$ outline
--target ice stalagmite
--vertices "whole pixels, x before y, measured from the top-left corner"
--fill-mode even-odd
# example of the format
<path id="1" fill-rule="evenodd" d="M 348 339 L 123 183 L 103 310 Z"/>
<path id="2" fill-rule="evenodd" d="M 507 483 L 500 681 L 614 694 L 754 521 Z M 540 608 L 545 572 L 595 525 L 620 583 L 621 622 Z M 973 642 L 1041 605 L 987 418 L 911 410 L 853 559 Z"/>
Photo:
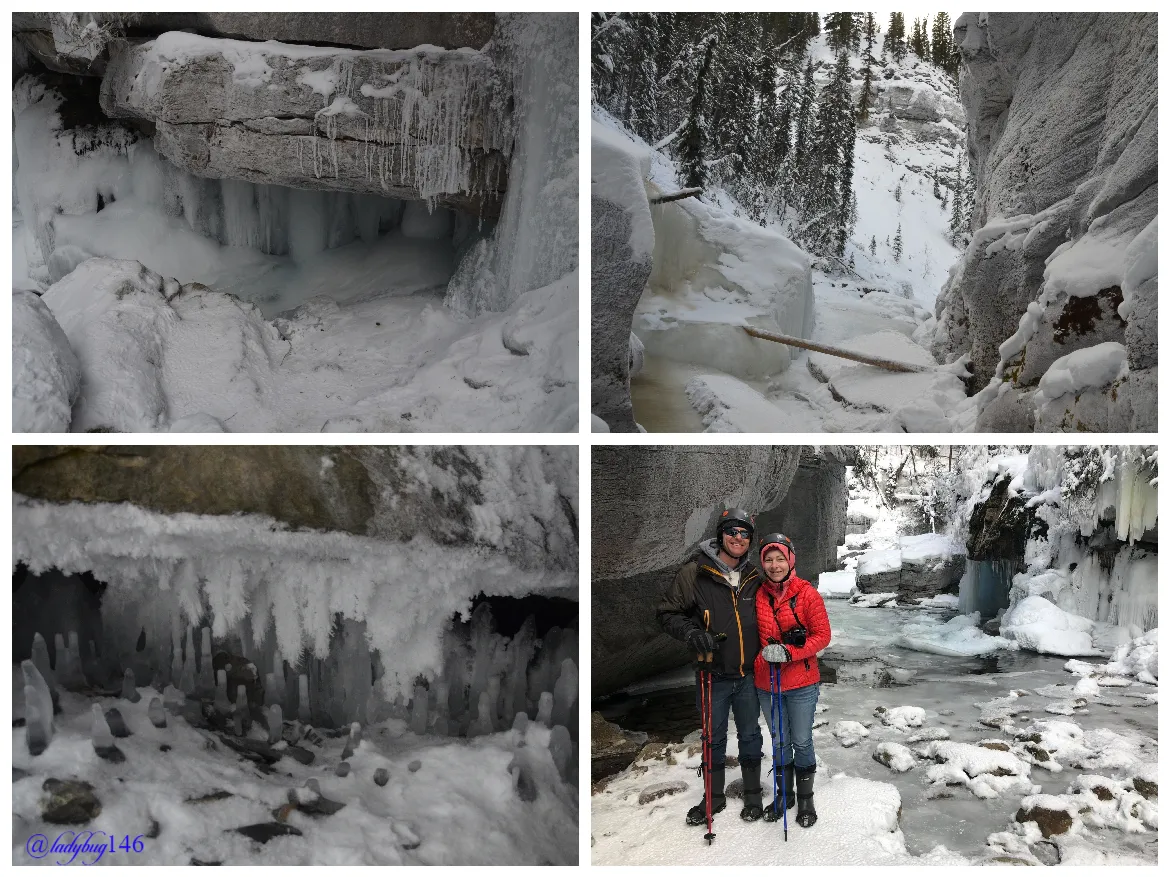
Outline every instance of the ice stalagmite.
<path id="1" fill-rule="evenodd" d="M 111 749 L 114 745 L 114 738 L 108 723 L 100 705 L 95 703 L 91 709 L 92 714 L 91 729 L 92 742 L 96 750 Z"/>
<path id="2" fill-rule="evenodd" d="M 51 692 L 56 688 L 56 677 L 51 668 L 47 645 L 42 635 L 38 632 L 34 634 L 31 659 L 36 668 L 41 675 Z"/>
<path id="3" fill-rule="evenodd" d="M 554 725 L 562 725 L 568 728 L 573 705 L 576 700 L 578 692 L 578 676 L 576 663 L 570 658 L 566 658 L 561 665 L 561 671 L 553 690 L 554 704 L 551 718 Z"/>
<path id="4" fill-rule="evenodd" d="M 211 628 L 203 627 L 201 631 L 199 678 L 198 693 L 200 697 L 210 697 L 214 694 L 216 686 L 211 653 Z"/>
<path id="5" fill-rule="evenodd" d="M 428 701 L 429 693 L 426 687 L 420 684 L 415 686 L 411 715 L 411 729 L 416 734 L 425 734 L 428 726 Z"/>
<path id="6" fill-rule="evenodd" d="M 275 703 L 268 707 L 268 744 L 275 744 L 281 740 L 283 731 L 283 720 L 281 707 L 279 703 Z"/>
<path id="7" fill-rule="evenodd" d="M 230 714 L 232 710 L 232 706 L 228 699 L 227 692 L 226 670 L 220 670 L 217 674 L 214 699 L 214 706 L 217 712 L 224 715 Z"/>
<path id="8" fill-rule="evenodd" d="M 183 708 L 186 702 L 186 694 L 181 690 L 172 685 L 168 685 L 164 690 L 163 695 L 163 705 L 170 711 L 175 712 Z"/>
<path id="9" fill-rule="evenodd" d="M 238 684 L 237 689 L 235 702 L 232 714 L 233 726 L 234 733 L 238 736 L 243 736 L 247 725 L 249 721 L 248 704 L 246 686 Z"/>
<path id="10" fill-rule="evenodd" d="M 72 630 L 69 634 L 69 645 L 65 646 L 64 639 L 61 634 L 55 634 L 56 658 L 55 674 L 59 684 L 67 690 L 79 690 L 85 686 L 85 679 L 81 672 L 79 656 L 77 649 L 77 634 Z"/>
<path id="11" fill-rule="evenodd" d="M 27 659 L 21 662 L 26 708 L 32 707 L 36 714 L 36 729 L 32 728 L 33 722 L 31 712 L 27 716 L 26 725 L 29 729 L 28 737 L 31 752 L 34 740 L 43 742 L 41 752 L 51 742 L 53 735 L 53 706 L 52 695 L 45 680 L 33 662 Z"/>
<path id="12" fill-rule="evenodd" d="M 536 721 L 543 724 L 547 727 L 551 727 L 551 720 L 554 703 L 554 698 L 552 692 L 545 691 L 540 694 Z"/>
<path id="13" fill-rule="evenodd" d="M 298 719 L 303 722 L 308 723 L 311 719 L 311 713 L 309 701 L 308 680 L 308 676 L 304 674 L 300 674 L 298 678 Z"/>
<path id="14" fill-rule="evenodd" d="M 265 676 L 265 703 L 269 705 L 279 705 L 283 700 L 284 687 L 283 682 L 278 683 L 275 673 L 267 673 Z"/>
<path id="15" fill-rule="evenodd" d="M 568 769 L 572 756 L 572 742 L 568 729 L 562 725 L 556 725 L 552 730 L 549 740 L 549 747 L 552 758 L 562 779 L 566 778 L 568 774 Z"/>
<path id="16" fill-rule="evenodd" d="M 87 656 L 82 668 L 84 674 L 89 682 L 96 685 L 105 684 L 106 678 L 97 656 L 96 647 L 94 640 L 87 640 Z"/>
<path id="17" fill-rule="evenodd" d="M 499 674 L 492 676 L 488 682 L 488 688 L 487 692 L 490 706 L 490 716 L 494 728 L 499 728 L 499 715 L 498 711 L 500 702 L 501 680 Z"/>
<path id="18" fill-rule="evenodd" d="M 141 700 L 141 696 L 136 687 L 133 669 L 127 668 L 124 672 L 121 696 L 124 699 L 132 703 L 136 703 Z"/>
<path id="19" fill-rule="evenodd" d="M 361 725 L 357 722 L 353 722 L 350 726 L 347 741 L 343 750 L 342 759 L 347 760 L 355 753 L 361 741 Z"/>
<path id="20" fill-rule="evenodd" d="M 35 756 L 39 755 L 47 748 L 51 738 L 51 729 L 43 719 L 40 710 L 37 705 L 37 691 L 33 686 L 27 685 L 24 688 L 25 703 L 26 745 L 31 755 Z"/>
<path id="21" fill-rule="evenodd" d="M 173 633 L 172 644 L 171 669 L 171 676 L 170 683 L 173 685 L 179 685 L 183 672 L 182 633 L 177 630 Z"/>
<path id="22" fill-rule="evenodd" d="M 527 669 L 532 658 L 536 640 L 534 616 L 528 615 L 517 634 L 512 639 L 507 649 L 508 667 L 504 690 L 503 716 L 512 715 L 518 711 L 527 710 L 529 706 L 527 695 Z"/>
<path id="23" fill-rule="evenodd" d="M 449 683 L 445 680 L 440 680 L 432 684 L 435 695 L 435 711 L 436 721 L 441 720 L 446 724 L 446 717 L 449 707 Z"/>
<path id="24" fill-rule="evenodd" d="M 488 735 L 494 732 L 494 727 L 491 715 L 491 706 L 488 693 L 484 692 L 479 695 L 477 714 L 471 725 L 468 736 L 479 736 Z"/>
<path id="25" fill-rule="evenodd" d="M 177 688 L 185 694 L 196 694 L 196 687 L 194 666 L 195 662 L 191 649 L 188 649 L 186 656 L 183 662 L 179 678 L 176 684 Z"/>
<path id="26" fill-rule="evenodd" d="M 165 728 L 167 725 L 167 720 L 166 713 L 163 707 L 162 699 L 158 697 L 153 697 L 149 703 L 148 712 L 148 716 L 152 724 L 157 728 Z"/>

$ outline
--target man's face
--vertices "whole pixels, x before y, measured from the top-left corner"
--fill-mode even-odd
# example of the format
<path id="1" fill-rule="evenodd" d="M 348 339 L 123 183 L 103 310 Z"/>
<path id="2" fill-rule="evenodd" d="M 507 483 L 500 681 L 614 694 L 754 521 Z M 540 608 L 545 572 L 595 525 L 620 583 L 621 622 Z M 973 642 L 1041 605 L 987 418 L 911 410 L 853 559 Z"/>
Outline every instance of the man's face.
<path id="1" fill-rule="evenodd" d="M 741 557 L 747 552 L 751 539 L 750 531 L 742 527 L 733 526 L 723 530 L 723 550 L 732 557 L 737 559 Z"/>

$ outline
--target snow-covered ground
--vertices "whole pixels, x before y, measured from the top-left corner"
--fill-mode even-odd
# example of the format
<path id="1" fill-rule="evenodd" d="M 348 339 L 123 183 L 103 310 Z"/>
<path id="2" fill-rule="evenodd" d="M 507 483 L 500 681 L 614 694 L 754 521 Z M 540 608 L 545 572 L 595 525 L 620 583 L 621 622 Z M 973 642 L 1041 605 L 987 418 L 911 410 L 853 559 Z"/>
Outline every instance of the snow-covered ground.
<path id="1" fill-rule="evenodd" d="M 30 855 L 25 841 L 40 833 L 52 840 L 72 826 L 50 824 L 41 818 L 42 785 L 49 777 L 89 782 L 102 812 L 83 827 L 94 832 L 93 845 L 109 837 L 139 839 L 142 851 L 106 850 L 100 864 L 168 865 L 205 864 L 254 865 L 577 864 L 577 789 L 562 779 L 549 747 L 550 729 L 534 721 L 525 728 L 465 740 L 414 734 L 405 720 L 391 719 L 364 728 L 346 776 L 335 775 L 348 737 L 320 738 L 320 746 L 301 739 L 299 755 L 312 754 L 308 765 L 291 756 L 292 744 L 276 745 L 285 756 L 271 764 L 253 762 L 234 752 L 215 731 L 192 727 L 182 715 L 168 712 L 166 728 L 156 728 L 148 717 L 149 701 L 159 692 L 143 686 L 138 704 L 108 696 L 62 693 L 56 734 L 48 750 L 34 758 L 24 745 L 25 728 L 13 727 L 13 865 L 68 863 L 71 854 Z M 114 740 L 126 761 L 115 765 L 98 757 L 90 737 L 92 704 L 118 709 L 132 735 Z M 290 832 L 259 841 L 236 831 L 251 825 L 254 831 Z M 532 785 L 519 793 L 513 773 L 520 763 Z M 314 808 L 322 800 L 344 805 L 329 815 Z M 92 864 L 99 854 L 83 852 L 74 863 Z M 13 717 L 23 716 L 23 699 L 15 695 Z M 373 775 L 386 769 L 389 781 L 378 786 Z M 14 692 L 21 691 L 19 668 L 15 668 Z M 290 794 L 304 805 L 292 808 Z"/>
<path id="2" fill-rule="evenodd" d="M 837 432 L 854 431 L 954 431 L 969 428 L 974 418 L 961 381 L 963 366 L 940 367 L 926 375 L 893 373 L 763 341 L 754 369 L 729 366 L 731 345 L 753 350 L 747 343 L 736 344 L 739 325 L 760 323 L 756 311 L 742 315 L 730 283 L 709 277 L 733 266 L 740 284 L 766 289 L 756 274 L 774 278 L 784 273 L 775 267 L 765 271 L 762 259 L 749 248 L 709 265 L 690 265 L 685 296 L 655 288 L 644 296 L 633 326 L 640 339 L 666 321 L 674 327 L 696 321 L 707 328 L 707 342 L 694 330 L 665 357 L 648 345 L 644 368 L 630 383 L 636 420 L 649 431 Z M 877 352 L 889 359 L 934 366 L 926 348 L 935 300 L 960 253 L 949 240 L 949 210 L 934 194 L 933 172 L 950 181 L 963 143 L 963 134 L 943 112 L 934 122 L 903 121 L 897 134 L 882 129 L 889 114 L 881 105 L 855 143 L 854 177 L 858 222 L 846 248 L 845 262 L 853 261 L 853 269 L 834 264 L 811 271 L 814 322 L 780 320 L 780 332 L 863 352 L 869 335 L 892 332 L 905 337 L 875 342 Z M 878 82 L 888 91 L 911 93 L 960 114 L 955 86 L 939 70 L 911 55 Z M 684 241 L 677 224 L 656 219 L 655 280 L 664 261 L 703 262 L 703 248 Z M 731 196 L 715 188 L 707 205 L 674 208 L 713 216 L 748 239 L 759 232 Z M 673 162 L 653 150 L 649 184 L 662 192 L 679 188 Z M 825 82 L 834 61 L 822 35 L 810 43 L 819 87 Z M 839 376 L 810 371 L 817 357 L 836 363 Z M 594 123 L 622 131 L 611 115 L 594 106 Z M 902 255 L 895 261 L 893 241 L 901 226 Z M 770 347 L 782 362 L 764 365 Z M 777 307 L 782 308 L 789 295 L 776 294 Z M 720 358 L 706 352 L 713 345 L 721 350 Z M 855 72 L 861 68 L 860 58 L 851 58 Z"/>
<path id="3" fill-rule="evenodd" d="M 938 624 L 947 616 L 937 611 L 859 608 L 836 599 L 827 602 L 834 637 L 823 659 L 836 673 L 836 684 L 822 684 L 813 736 L 819 763 L 815 790 L 818 823 L 806 831 L 790 815 L 788 844 L 783 843 L 780 825 L 741 822 L 737 798 L 715 820 L 716 839 L 709 848 L 700 829 L 684 825 L 684 811 L 702 797 L 702 782 L 694 773 L 700 759 L 697 729 L 667 757 L 638 761 L 592 795 L 592 863 L 597 864 L 859 864 L 1038 863 L 1058 857 L 1065 864 L 1151 864 L 1157 861 L 1157 797 L 1146 784 L 1157 779 L 1157 687 L 1122 678 L 1114 685 L 1077 685 L 1089 666 L 1023 651 L 998 651 L 986 657 L 962 657 L 908 650 L 895 638 L 908 626 Z M 1015 822 L 1017 811 L 1037 805 L 1078 813 L 1069 831 L 1043 839 L 1035 822 Z M 1130 666 L 1148 666 L 1150 646 L 1134 661 L 1140 645 L 1124 652 Z M 837 722 L 856 723 L 865 733 L 848 734 Z M 695 700 L 692 687 L 675 689 L 679 699 Z M 729 733 L 729 754 L 735 754 L 735 727 Z M 1106 664 L 1097 660 L 1091 672 L 1104 673 Z M 662 684 L 679 685 L 678 674 Z"/>

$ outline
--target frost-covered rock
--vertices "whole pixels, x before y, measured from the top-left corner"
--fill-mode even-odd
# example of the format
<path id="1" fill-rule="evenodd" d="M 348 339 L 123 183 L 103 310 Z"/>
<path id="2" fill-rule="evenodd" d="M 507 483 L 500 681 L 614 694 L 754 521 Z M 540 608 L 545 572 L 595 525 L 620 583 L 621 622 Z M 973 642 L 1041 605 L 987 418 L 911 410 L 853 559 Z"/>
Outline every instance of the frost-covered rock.
<path id="1" fill-rule="evenodd" d="M 511 121 L 500 98 L 505 92 L 492 59 L 479 51 L 446 51 L 432 46 L 406 51 L 342 49 L 210 38 L 176 31 L 143 43 L 115 42 L 101 90 L 101 106 L 110 117 L 143 119 L 154 124 L 157 150 L 178 167 L 202 177 L 225 178 L 304 189 L 329 189 L 412 199 L 437 199 L 477 214 L 495 215 L 506 183 Z"/>
<path id="2" fill-rule="evenodd" d="M 956 39 L 963 59 L 962 100 L 968 116 L 973 167 L 978 185 L 972 241 L 936 304 L 940 332 L 936 353 L 949 359 L 969 350 L 977 388 L 987 386 L 997 375 L 1022 392 L 1032 388 L 1053 361 L 1080 348 L 1123 338 L 1134 369 L 1153 369 L 1157 359 L 1149 327 L 1156 323 L 1156 260 L 1149 245 L 1139 241 L 1157 214 L 1157 23 L 1153 14 L 967 13 L 955 22 Z M 1139 404 L 1108 398 L 1093 417 L 1080 417 L 1082 429 L 1112 428 L 1109 421 L 1125 418 L 1125 430 L 1151 428 Z M 1027 429 L 1027 407 L 1014 408 L 993 393 L 999 401 L 990 413 L 992 398 L 982 398 L 980 428 Z M 1156 397 L 1156 377 L 1137 388 L 1149 408 Z M 1132 319 L 1122 326 L 1124 315 L 1142 314 L 1141 327 Z M 1046 420 L 1037 429 L 1061 428 Z M 1054 54 L 1053 46 L 1068 46 L 1068 52 Z M 1130 306 L 1127 287 L 1135 292 Z"/>
<path id="3" fill-rule="evenodd" d="M 594 120 L 591 129 L 591 313 L 592 411 L 617 432 L 636 432 L 629 389 L 631 359 L 629 353 L 634 311 L 653 268 L 654 230 L 646 187 L 650 171 L 650 156 L 621 133 Z"/>
<path id="4" fill-rule="evenodd" d="M 905 772 L 911 770 L 916 765 L 916 760 L 912 752 L 906 747 L 900 744 L 892 742 L 882 742 L 872 752 L 873 759 L 896 772 Z"/>
<path id="5" fill-rule="evenodd" d="M 835 722 L 831 730 L 833 735 L 843 747 L 850 748 L 856 745 L 864 738 L 869 737 L 870 731 L 858 722 L 849 720 Z"/>
<path id="6" fill-rule="evenodd" d="M 81 372 L 79 361 L 66 335 L 45 303 L 32 291 L 18 290 L 13 293 L 13 321 L 12 374 L 13 390 L 12 427 L 14 432 L 68 432 L 72 417 L 71 410 L 80 390 Z"/>

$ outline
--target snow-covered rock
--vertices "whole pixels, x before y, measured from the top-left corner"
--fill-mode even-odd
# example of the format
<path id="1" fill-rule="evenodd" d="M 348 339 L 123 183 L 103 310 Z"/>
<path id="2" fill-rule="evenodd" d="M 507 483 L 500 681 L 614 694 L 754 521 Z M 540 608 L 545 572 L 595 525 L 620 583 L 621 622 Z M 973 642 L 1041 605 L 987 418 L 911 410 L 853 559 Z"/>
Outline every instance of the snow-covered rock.
<path id="1" fill-rule="evenodd" d="M 41 298 L 31 291 L 17 290 L 13 295 L 12 427 L 14 432 L 68 432 L 72 416 L 72 407 L 79 393 L 81 382 L 81 367 L 65 333 Z"/>
<path id="2" fill-rule="evenodd" d="M 876 747 L 872 754 L 873 759 L 896 772 L 905 772 L 911 770 L 916 765 L 916 760 L 912 752 L 906 746 L 893 742 L 883 742 Z"/>
<path id="3" fill-rule="evenodd" d="M 1067 656 L 1086 655 L 1100 655 L 1100 650 L 1093 645 L 1092 632 L 1094 623 L 1086 618 L 1067 612 L 1040 596 L 1028 596 L 1009 608 L 1002 618 L 1000 630 L 1003 637 L 1017 642 L 1020 647 L 1041 653 Z"/>
<path id="4" fill-rule="evenodd" d="M 591 130 L 591 291 L 592 301 L 591 362 L 591 410 L 615 431 L 636 432 L 629 389 L 630 371 L 630 338 L 635 308 L 653 268 L 654 230 L 646 187 L 650 171 L 650 155 L 622 133 L 594 119 Z"/>
<path id="5" fill-rule="evenodd" d="M 437 199 L 476 214 L 496 215 L 506 183 L 511 121 L 497 95 L 504 87 L 490 56 L 476 51 L 447 51 L 434 47 L 404 51 L 343 49 L 211 38 L 175 31 L 143 43 L 113 43 L 101 94 L 102 107 L 109 117 L 143 119 L 155 125 L 157 150 L 178 167 L 198 175 L 301 188 L 338 190 L 412 199 Z"/>
<path id="6" fill-rule="evenodd" d="M 1158 630 L 1154 629 L 1130 641 L 1118 646 L 1103 671 L 1110 674 L 1135 677 L 1138 681 L 1156 685 L 1158 681 Z"/>
<path id="7" fill-rule="evenodd" d="M 856 745 L 864 738 L 868 737 L 871 732 L 860 723 L 855 721 L 846 720 L 836 722 L 831 729 L 833 735 L 843 747 L 849 748 Z"/>

